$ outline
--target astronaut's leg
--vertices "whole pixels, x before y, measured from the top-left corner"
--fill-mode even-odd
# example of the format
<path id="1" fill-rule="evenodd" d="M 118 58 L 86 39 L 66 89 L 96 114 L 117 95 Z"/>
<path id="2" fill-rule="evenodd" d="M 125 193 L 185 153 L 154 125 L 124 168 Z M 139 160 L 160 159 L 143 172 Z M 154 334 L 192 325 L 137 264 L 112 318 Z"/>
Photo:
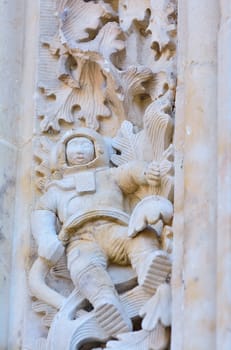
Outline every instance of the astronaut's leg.
<path id="1" fill-rule="evenodd" d="M 133 267 L 136 271 L 138 276 L 138 282 L 148 293 L 153 294 L 156 290 L 159 285 L 165 282 L 168 278 L 171 272 L 171 262 L 168 253 L 160 249 L 158 239 L 154 232 L 148 230 L 144 230 L 131 240 L 128 244 L 128 253 L 131 263 Z"/>
<path id="2" fill-rule="evenodd" d="M 119 297 L 109 276 L 106 270 L 107 264 L 107 260 L 104 254 L 95 241 L 88 238 L 89 239 L 84 240 L 82 235 L 81 239 L 70 243 L 68 249 L 68 265 L 73 283 L 79 288 L 82 293 L 90 302 L 93 305 L 96 319 L 101 326 L 110 337 L 120 333 L 131 331 L 132 325 L 130 320 L 122 308 Z"/>
<path id="3" fill-rule="evenodd" d="M 153 294 L 158 286 L 166 281 L 171 271 L 171 263 L 168 254 L 164 251 L 160 249 L 159 241 L 155 232 L 147 229 L 139 233 L 136 237 L 132 238 L 128 237 L 127 227 L 114 223 L 106 224 L 104 230 L 102 228 L 98 239 L 99 244 L 113 263 L 117 263 L 121 265 L 126 265 L 130 263 L 137 273 L 139 285 L 143 286 L 147 293 Z"/>

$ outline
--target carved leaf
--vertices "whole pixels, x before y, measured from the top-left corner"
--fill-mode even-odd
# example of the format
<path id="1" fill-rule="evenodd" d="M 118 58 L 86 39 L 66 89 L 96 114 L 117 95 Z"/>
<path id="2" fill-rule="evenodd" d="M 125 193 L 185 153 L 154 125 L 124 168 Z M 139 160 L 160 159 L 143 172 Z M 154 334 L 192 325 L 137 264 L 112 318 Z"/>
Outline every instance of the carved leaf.
<path id="1" fill-rule="evenodd" d="M 40 89 L 40 93 L 37 99 L 37 114 L 38 118 L 42 118 L 42 121 L 40 125 L 42 132 L 47 131 L 50 129 L 57 131 L 60 129 L 58 120 L 56 119 L 56 115 L 62 101 L 61 97 L 63 97 L 63 101 L 65 101 L 66 97 L 69 93 L 69 89 L 64 90 L 65 86 L 58 78 L 57 74 L 59 63 L 58 57 L 52 56 L 50 52 L 47 47 L 42 46 L 40 56 L 39 73 L 39 77 L 38 86 Z M 57 100 L 57 95 L 59 97 Z"/>
<path id="2" fill-rule="evenodd" d="M 131 94 L 130 95 L 129 97 L 144 93 L 146 92 L 145 86 L 144 85 L 148 80 L 152 79 L 153 75 L 151 69 L 148 68 L 143 66 L 135 67 L 137 66 L 130 66 L 126 71 L 122 71 L 121 74 L 121 86 L 122 84 L 124 91 L 126 97 L 127 93 Z"/>
<path id="3" fill-rule="evenodd" d="M 148 331 L 152 331 L 157 325 L 160 322 L 162 325 L 167 327 L 171 325 L 171 289 L 169 284 L 166 283 L 159 286 L 154 296 L 146 302 L 146 304 L 141 308 L 140 312 L 140 316 L 144 318 L 142 322 L 142 329 Z"/>
<path id="4" fill-rule="evenodd" d="M 44 326 L 49 327 L 50 327 L 51 324 L 58 310 L 49 305 L 41 301 L 38 300 L 32 303 L 32 308 L 36 313 L 40 313 L 44 315 L 42 318 L 42 319 Z"/>
<path id="5" fill-rule="evenodd" d="M 141 22 L 145 20 L 146 11 L 149 10 L 151 14 L 148 27 L 146 31 L 150 31 L 152 34 L 152 42 L 158 44 L 160 52 L 171 40 L 171 35 L 176 29 L 175 16 L 176 18 L 176 2 L 173 0 L 146 0 L 142 1 L 136 0 L 124 0 L 120 2 L 119 12 L 120 20 L 120 26 L 124 31 L 128 31 L 134 21 L 139 21 Z"/>
<path id="6" fill-rule="evenodd" d="M 111 110 L 114 114 L 118 120 L 122 121 L 127 119 L 133 123 L 136 127 L 141 128 L 142 126 L 143 112 L 143 108 L 140 107 L 141 104 L 139 103 L 143 96 L 148 96 L 147 84 L 153 77 L 152 71 L 148 68 L 141 66 L 137 67 L 133 66 L 130 67 L 126 70 L 120 71 L 114 67 L 111 63 L 107 71 L 105 67 L 104 74 L 107 78 L 106 95 L 106 99 L 109 106 Z"/>
<path id="7" fill-rule="evenodd" d="M 96 37 L 92 40 L 88 42 L 80 43 L 74 45 L 76 46 L 72 46 L 68 43 L 65 45 L 73 55 L 80 56 L 80 57 L 84 54 L 88 56 L 90 60 L 95 61 L 101 63 L 102 67 L 106 64 L 105 60 L 109 61 L 112 54 L 124 49 L 125 44 L 123 40 L 121 40 L 121 36 L 122 32 L 117 22 L 109 22 L 104 25 L 99 31 Z"/>
<path id="8" fill-rule="evenodd" d="M 65 72 L 63 69 L 64 62 L 61 63 L 61 69 L 59 77 L 64 82 L 59 89 L 44 89 L 47 95 L 52 94 L 56 96 L 56 100 L 48 103 L 41 126 L 43 131 L 48 131 L 50 127 L 56 131 L 60 130 L 59 121 L 64 120 L 69 123 L 73 123 L 75 119 L 84 121 L 86 126 L 97 130 L 99 127 L 99 118 L 104 117 L 108 117 L 112 114 L 109 109 L 105 104 L 105 78 L 102 73 L 100 67 L 95 63 L 90 61 L 77 59 L 75 67 L 75 65 Z M 68 61 L 69 57 L 66 57 L 66 64 L 70 63 Z"/>
<path id="9" fill-rule="evenodd" d="M 100 67 L 96 63 L 87 61 L 84 65 L 80 77 L 80 89 L 73 89 L 70 100 L 69 101 L 70 105 L 66 107 L 70 113 L 73 107 L 78 106 L 80 107 L 75 114 L 75 118 L 85 121 L 85 125 L 96 130 L 99 128 L 99 121 L 98 121 L 100 117 L 108 117 L 112 114 L 105 104 L 105 79 L 101 71 Z M 67 111 L 63 112 L 66 113 Z"/>
<path id="10" fill-rule="evenodd" d="M 120 152 L 120 154 L 113 154 L 111 158 L 111 160 L 114 164 L 118 166 L 124 164 L 129 161 L 134 160 L 137 158 L 136 147 L 137 149 L 137 143 L 138 139 L 137 134 L 134 134 L 133 129 L 133 124 L 127 121 L 124 121 L 121 126 L 120 132 L 113 140 L 112 145 L 116 150 Z"/>
<path id="11" fill-rule="evenodd" d="M 59 90 L 53 90 L 51 94 L 55 96 L 55 102 L 47 100 L 46 108 L 42 116 L 42 120 L 40 126 L 42 131 L 45 132 L 49 131 L 51 129 L 57 132 L 60 131 L 60 127 L 59 123 L 62 119 L 68 123 L 72 123 L 73 119 L 70 113 L 65 113 L 65 110 L 69 111 L 68 107 L 71 107 L 70 102 L 72 98 L 72 89 L 62 84 Z M 50 95 L 47 89 L 44 89 L 46 97 Z"/>
<path id="12" fill-rule="evenodd" d="M 176 64 L 174 58 L 169 58 L 169 54 L 167 50 L 162 53 L 162 54 L 159 59 L 155 61 L 153 68 L 154 79 L 152 84 L 150 87 L 150 94 L 152 98 L 153 101 L 162 96 L 168 91 L 170 95 L 168 95 L 170 100 L 173 101 L 175 97 L 176 79 L 175 74 L 174 76 L 175 67 L 176 69 L 175 64 Z"/>
<path id="13" fill-rule="evenodd" d="M 127 117 L 126 112 L 124 106 L 124 94 L 121 87 L 120 82 L 120 75 L 119 71 L 115 68 L 111 66 L 109 71 L 104 70 L 104 73 L 107 79 L 106 94 L 106 98 L 108 105 L 109 105 L 113 115 L 115 115 L 119 122 L 118 127 Z"/>
<path id="14" fill-rule="evenodd" d="M 173 152 L 174 150 L 172 145 L 170 145 L 167 150 L 163 153 L 162 161 L 160 163 L 161 186 L 161 188 L 160 195 L 172 201 L 173 201 L 174 180 L 174 175 L 173 156 Z"/>
<path id="15" fill-rule="evenodd" d="M 176 24 L 174 20 L 174 16 L 176 11 L 176 6 L 175 1 L 169 0 L 150 0 L 151 9 L 152 9 L 151 13 L 150 22 L 147 31 L 150 30 L 152 34 L 152 42 L 157 43 L 159 47 L 159 51 L 162 51 L 165 46 L 168 45 L 171 40 L 171 33 L 176 30 Z"/>
<path id="16" fill-rule="evenodd" d="M 115 53 L 115 52 L 123 50 L 125 45 L 124 41 L 120 39 L 121 35 L 121 30 L 119 26 L 116 22 L 109 22 L 102 28 L 96 38 L 97 46 L 98 46 L 98 50 L 102 55 L 104 58 L 109 60 L 111 56 L 111 54 Z"/>
<path id="17" fill-rule="evenodd" d="M 153 160 L 160 162 L 160 168 L 161 182 L 160 187 L 157 193 L 155 192 L 152 194 L 158 194 L 172 201 L 173 199 L 174 176 L 173 157 L 173 147 L 170 143 L 172 139 L 173 127 L 173 121 L 170 115 L 172 111 L 172 104 L 171 95 L 167 93 L 155 101 L 146 109 L 144 117 L 144 133 L 150 142 L 153 153 Z"/>
<path id="18" fill-rule="evenodd" d="M 153 78 L 153 74 L 151 69 L 141 66 L 138 67 L 132 66 L 127 69 L 128 70 L 120 72 L 120 83 L 123 89 L 124 97 L 124 106 L 128 121 L 129 119 L 133 124 L 137 126 L 142 127 L 142 116 L 137 107 L 134 101 L 137 96 L 147 95 L 147 88 L 144 86 Z"/>
<path id="19" fill-rule="evenodd" d="M 84 41 L 92 40 L 91 33 L 96 33 L 98 29 L 102 26 L 102 19 L 106 20 L 110 20 L 116 16 L 115 12 L 112 9 L 109 4 L 105 4 L 103 1 L 97 2 L 91 2 L 80 0 L 68 0 L 62 4 L 59 8 L 61 20 L 60 31 L 61 29 L 61 38 L 62 42 L 68 42 L 71 47 L 75 47 L 76 43 Z"/>
<path id="20" fill-rule="evenodd" d="M 121 0 L 119 3 L 119 12 L 120 24 L 121 28 L 125 31 L 129 30 L 134 20 L 141 21 L 143 21 L 145 17 L 145 13 L 148 8 L 150 8 L 150 0 L 141 0 L 143 1 L 137 0 Z"/>
<path id="21" fill-rule="evenodd" d="M 44 136 L 35 140 L 34 145 L 34 157 L 36 161 L 37 165 L 35 166 L 36 182 L 36 186 L 39 190 L 43 192 L 45 187 L 46 182 L 48 181 L 51 175 L 51 172 L 49 160 L 50 154 L 52 147 L 54 147 L 54 144 L 48 137 Z"/>
<path id="22" fill-rule="evenodd" d="M 173 123 L 172 119 L 169 114 L 171 111 L 171 102 L 166 93 L 164 96 L 158 99 L 148 106 L 145 112 L 144 119 L 144 130 L 152 145 L 153 152 L 154 152 L 153 156 L 153 160 L 159 161 L 163 158 L 163 153 L 168 147 L 171 141 L 173 129 Z"/>
<path id="23" fill-rule="evenodd" d="M 107 343 L 106 349 L 121 350 L 163 350 L 167 347 L 169 340 L 169 333 L 159 322 L 153 331 L 149 332 L 143 330 L 135 332 L 130 333 L 122 334 L 118 336 L 119 341 L 111 341 Z"/>
<path id="24" fill-rule="evenodd" d="M 45 98 L 40 98 L 40 109 L 37 114 L 42 117 L 41 126 L 41 131 L 46 132 L 52 130 L 56 132 L 60 132 L 60 123 L 62 120 L 68 123 L 73 123 L 77 120 L 85 121 L 85 126 L 98 130 L 99 126 L 98 118 L 103 117 L 108 117 L 112 114 L 105 104 L 105 77 L 101 71 L 100 64 L 103 69 L 106 61 L 109 60 L 112 54 L 124 48 L 124 42 L 119 38 L 121 34 L 121 30 L 116 22 L 110 22 L 103 25 L 102 21 L 110 21 L 115 14 L 110 5 L 101 2 L 88 4 L 87 2 L 80 0 L 76 1 L 68 0 L 60 2 L 58 9 L 61 13 L 60 36 L 55 35 L 53 39 L 48 42 L 50 53 L 50 58 L 48 55 L 49 51 L 43 48 L 42 51 L 44 62 L 40 70 L 42 78 L 39 83 Z M 48 61 L 52 67 L 48 77 L 44 73 Z M 93 30 L 95 30 L 95 35 L 91 35 Z M 53 63 L 51 58 L 53 54 Z"/>
<path id="25" fill-rule="evenodd" d="M 161 219 L 165 223 L 170 223 L 173 215 L 173 207 L 171 202 L 165 198 L 158 196 L 148 196 L 138 203 L 134 209 L 129 221 L 128 234 L 129 237 L 134 237 L 138 233 L 145 229 L 148 225 L 152 225 L 157 223 Z"/>

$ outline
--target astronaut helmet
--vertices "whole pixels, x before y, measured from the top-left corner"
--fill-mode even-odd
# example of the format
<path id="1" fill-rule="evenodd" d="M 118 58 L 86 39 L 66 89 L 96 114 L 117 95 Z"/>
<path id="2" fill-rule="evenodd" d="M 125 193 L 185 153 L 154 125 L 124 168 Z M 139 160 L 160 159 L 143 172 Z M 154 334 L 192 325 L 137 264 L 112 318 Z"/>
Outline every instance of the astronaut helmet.
<path id="1" fill-rule="evenodd" d="M 97 132 L 92 129 L 88 128 L 81 127 L 81 128 L 70 130 L 64 134 L 60 140 L 54 148 L 51 157 L 51 168 L 52 172 L 58 170 L 64 173 L 73 173 L 77 171 L 85 170 L 93 168 L 108 166 L 110 162 L 108 146 L 104 137 Z"/>

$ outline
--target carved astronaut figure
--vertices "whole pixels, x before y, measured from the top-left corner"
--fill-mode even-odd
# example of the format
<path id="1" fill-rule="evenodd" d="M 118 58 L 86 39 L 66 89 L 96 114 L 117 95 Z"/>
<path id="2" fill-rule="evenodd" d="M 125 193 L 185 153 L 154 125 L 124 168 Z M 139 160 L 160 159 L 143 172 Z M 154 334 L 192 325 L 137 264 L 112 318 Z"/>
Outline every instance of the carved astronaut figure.
<path id="1" fill-rule="evenodd" d="M 139 186 L 157 185 L 159 181 L 158 167 L 154 163 L 149 164 L 139 161 L 131 162 L 117 168 L 109 168 L 109 155 L 103 137 L 93 130 L 85 128 L 80 128 L 64 135 L 56 150 L 55 157 L 58 163 L 57 167 L 62 172 L 63 178 L 50 183 L 45 193 L 38 202 L 32 218 L 32 228 L 33 234 L 37 241 L 39 256 L 45 258 L 52 264 L 56 263 L 66 249 L 68 267 L 73 282 L 94 307 L 96 318 L 100 325 L 112 336 L 122 332 L 131 331 L 131 322 L 122 308 L 115 288 L 107 272 L 107 264 L 112 263 L 123 265 L 131 264 L 136 271 L 138 278 L 138 283 L 149 293 L 153 291 L 152 271 L 163 262 L 167 267 L 162 274 L 159 283 L 163 283 L 170 269 L 170 265 L 167 254 L 159 249 L 159 242 L 153 231 L 145 229 L 133 238 L 128 238 L 128 230 L 129 216 L 124 209 L 124 196 L 135 192 Z M 61 231 L 57 232 L 57 220 L 61 225 Z"/>

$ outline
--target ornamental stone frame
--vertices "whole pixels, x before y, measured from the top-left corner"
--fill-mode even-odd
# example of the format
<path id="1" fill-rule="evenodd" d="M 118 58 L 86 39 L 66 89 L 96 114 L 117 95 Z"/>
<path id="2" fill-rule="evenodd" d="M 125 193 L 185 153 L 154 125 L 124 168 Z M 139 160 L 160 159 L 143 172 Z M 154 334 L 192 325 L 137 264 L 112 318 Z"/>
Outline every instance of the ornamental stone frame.
<path id="1" fill-rule="evenodd" d="M 1 286 L 0 290 L 1 322 L 0 349 L 70 349 L 74 348 L 93 349 L 105 347 L 111 349 L 166 349 L 169 341 L 169 326 L 171 322 L 170 349 L 230 349 L 231 300 L 230 287 L 231 264 L 230 215 L 231 192 L 230 145 L 231 126 L 230 109 L 231 78 L 230 73 L 231 59 L 229 45 L 231 33 L 230 21 L 231 7 L 228 0 L 184 0 L 135 1 L 114 1 L 52 0 L 32 1 L 2 1 L 0 16 L 2 25 L 0 51 L 2 92 L 0 97 L 1 119 L 0 137 L 1 181 Z M 73 245 L 86 254 L 79 242 L 89 239 L 91 231 L 96 239 L 95 224 L 102 237 L 106 224 L 108 232 L 128 231 L 134 250 L 151 235 L 151 242 L 144 254 L 149 254 L 149 248 L 154 244 L 148 259 L 128 253 L 129 260 L 135 269 L 113 266 L 106 277 L 104 269 L 97 270 L 98 281 L 93 281 L 88 265 L 83 274 L 66 267 L 66 253 L 60 258 L 64 250 L 73 253 Z M 58 229 L 60 240 L 49 245 L 50 240 L 43 241 L 40 232 L 51 226 L 52 217 L 47 215 L 56 200 L 69 210 L 65 196 L 89 198 L 93 206 L 77 216 L 75 208 L 70 221 L 59 208 L 56 214 L 62 225 Z M 90 162 L 81 165 L 84 155 L 68 163 L 67 146 L 70 141 L 75 150 L 84 138 L 94 145 L 94 155 Z M 105 194 L 95 201 L 96 195 L 101 191 L 99 174 L 107 176 L 107 187 L 115 195 L 110 208 L 105 208 Z M 101 295 L 99 305 L 92 293 L 99 280 L 103 282 L 105 292 L 109 283 L 112 292 Z M 105 308 L 118 317 L 120 328 L 106 315 Z M 123 191 L 123 207 L 116 206 L 116 201 Z M 173 169 L 174 173 L 174 216 L 172 211 Z M 131 332 L 128 318 L 132 318 L 135 332 Z M 119 252 L 115 261 L 120 263 L 124 256 Z M 75 312 L 71 319 L 65 316 L 74 308 Z M 82 274 L 90 280 L 80 283 Z M 118 295 L 110 284 L 112 279 L 116 286 Z M 139 258 L 145 260 L 140 271 Z M 66 330 L 64 338 L 58 328 Z M 106 157 L 111 165 L 105 167 Z M 77 185 L 69 182 L 74 178 Z M 61 299 L 62 307 L 57 306 Z"/>

